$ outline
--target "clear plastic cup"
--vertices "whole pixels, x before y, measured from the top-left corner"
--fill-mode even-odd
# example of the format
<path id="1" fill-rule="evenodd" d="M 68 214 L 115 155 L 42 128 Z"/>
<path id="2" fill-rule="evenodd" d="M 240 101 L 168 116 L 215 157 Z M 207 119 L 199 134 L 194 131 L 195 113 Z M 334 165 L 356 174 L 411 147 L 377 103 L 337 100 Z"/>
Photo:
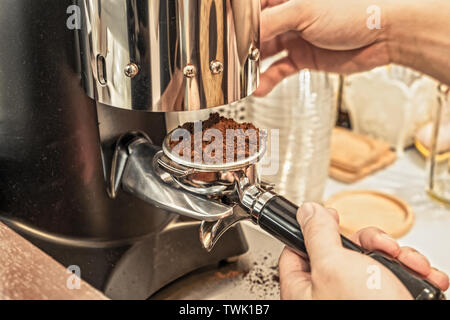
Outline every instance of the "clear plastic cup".
<path id="1" fill-rule="evenodd" d="M 251 97 L 248 103 L 247 119 L 259 128 L 269 130 L 268 150 L 265 161 L 271 164 L 262 164 L 262 181 L 275 184 L 275 190 L 295 203 L 300 203 L 304 201 L 321 201 L 328 175 L 330 156 L 330 144 L 332 129 L 335 123 L 335 101 L 332 81 L 326 73 L 305 70 L 284 80 L 267 96 L 263 98 Z M 273 134 L 273 130 L 277 130 L 278 134 Z"/>

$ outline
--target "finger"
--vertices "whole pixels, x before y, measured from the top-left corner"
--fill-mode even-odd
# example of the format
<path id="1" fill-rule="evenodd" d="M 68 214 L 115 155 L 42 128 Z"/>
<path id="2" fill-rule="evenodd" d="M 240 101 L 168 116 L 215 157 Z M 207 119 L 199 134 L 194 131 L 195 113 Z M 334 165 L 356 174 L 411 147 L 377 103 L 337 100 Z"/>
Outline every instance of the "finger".
<path id="1" fill-rule="evenodd" d="M 281 53 L 281 52 L 285 51 L 286 47 L 285 42 L 288 40 L 284 40 L 282 41 L 281 42 L 282 38 L 280 36 L 273 39 L 261 43 L 261 59 L 265 59 L 276 55 Z M 295 41 L 295 37 L 291 40 Z M 282 36 L 285 37 L 285 35 Z"/>
<path id="2" fill-rule="evenodd" d="M 289 0 L 261 0 L 261 9 L 265 9 L 266 8 L 275 6 L 287 1 Z"/>
<path id="3" fill-rule="evenodd" d="M 396 258 L 411 269 L 426 277 L 426 279 L 433 283 L 443 290 L 447 290 L 449 286 L 449 277 L 444 273 L 435 268 L 429 267 L 429 262 L 424 256 L 414 249 L 407 247 L 400 248 L 397 242 L 381 230 L 373 227 L 369 227 L 359 231 L 351 237 L 352 241 L 360 245 L 364 248 L 370 251 L 378 250 Z"/>
<path id="4" fill-rule="evenodd" d="M 445 291 L 449 288 L 449 279 L 448 275 L 443 272 L 438 270 L 438 269 L 432 267 L 431 270 L 430 274 L 426 277 L 427 280 L 436 285 L 442 290 Z"/>
<path id="5" fill-rule="evenodd" d="M 281 299 L 293 299 L 294 297 L 297 299 L 310 299 L 311 285 L 311 278 L 309 264 L 304 259 L 287 247 L 286 246 L 280 257 L 279 262 L 280 290 Z"/>
<path id="6" fill-rule="evenodd" d="M 290 30 L 295 30 L 299 23 L 300 16 L 299 14 L 298 3 L 295 1 L 282 1 L 282 3 L 276 6 L 273 6 L 266 9 L 261 13 L 261 39 L 263 42 L 271 39 Z"/>
<path id="7" fill-rule="evenodd" d="M 271 92 L 273 88 L 285 78 L 298 72 L 298 70 L 292 62 L 288 56 L 279 60 L 269 67 L 265 72 L 260 75 L 260 85 L 253 95 L 261 97 L 266 95 Z"/>
<path id="8" fill-rule="evenodd" d="M 328 211 L 332 216 L 339 225 L 339 215 L 336 209 L 330 208 L 326 208 Z"/>
<path id="9" fill-rule="evenodd" d="M 290 32 L 278 36 L 278 42 L 277 46 L 285 48 L 294 63 L 299 70 L 306 68 L 331 72 L 348 74 L 368 70 L 383 64 L 387 64 L 390 62 L 386 58 L 386 47 L 380 42 L 364 47 L 351 50 L 340 51 L 327 49 L 315 46 L 301 37 L 298 32 Z"/>
<path id="10" fill-rule="evenodd" d="M 290 32 L 282 35 L 268 43 L 265 50 L 269 56 L 281 48 L 287 49 L 288 56 L 275 62 L 268 70 L 261 75 L 260 87 L 255 94 L 258 96 L 263 96 L 267 94 L 279 83 L 286 77 L 306 68 L 316 70 L 321 70 L 329 72 L 342 73 L 346 74 L 364 71 L 388 62 L 379 59 L 385 55 L 382 51 L 386 49 L 380 44 L 375 44 L 368 48 L 364 48 L 347 51 L 336 51 L 319 48 L 312 45 L 294 33 Z M 272 43 L 273 49 L 269 48 Z"/>
<path id="11" fill-rule="evenodd" d="M 405 265 L 416 272 L 424 276 L 428 276 L 431 271 L 431 267 L 430 263 L 427 258 L 414 249 L 409 247 L 401 247 L 398 255 L 396 258 Z"/>
<path id="12" fill-rule="evenodd" d="M 297 215 L 297 219 L 301 227 L 305 241 L 305 245 L 307 250 L 312 268 L 316 265 L 327 262 L 339 249 L 342 249 L 341 241 L 338 224 L 334 217 L 323 207 L 314 203 L 305 203 L 300 209 Z"/>
<path id="13" fill-rule="evenodd" d="M 425 277 L 428 280 L 439 287 L 444 291 L 448 289 L 449 285 L 449 280 L 448 276 L 444 273 L 440 271 L 435 268 L 431 267 L 430 263 L 426 257 L 416 250 L 412 248 L 408 247 L 401 247 L 401 249 L 397 259 L 405 265 L 411 269 Z"/>
<path id="14" fill-rule="evenodd" d="M 352 236 L 352 240 L 357 243 L 364 248 L 370 251 L 381 251 L 393 257 L 397 257 L 400 252 L 400 247 L 398 243 L 391 237 L 380 229 L 373 227 L 369 227 L 359 231 L 354 235 Z"/>
<path id="15" fill-rule="evenodd" d="M 286 246 L 283 251 L 279 260 L 280 276 L 283 271 L 284 275 L 288 274 L 292 272 L 299 272 L 310 273 L 310 266 L 307 260 L 306 260 L 290 248 Z"/>

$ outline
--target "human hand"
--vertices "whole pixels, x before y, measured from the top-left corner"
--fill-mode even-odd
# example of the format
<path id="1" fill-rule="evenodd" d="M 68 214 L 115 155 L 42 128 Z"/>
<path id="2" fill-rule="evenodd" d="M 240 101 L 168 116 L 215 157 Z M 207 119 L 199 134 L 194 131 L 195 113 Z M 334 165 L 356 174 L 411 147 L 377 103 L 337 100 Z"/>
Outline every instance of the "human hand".
<path id="1" fill-rule="evenodd" d="M 371 29 L 366 25 L 370 15 L 366 11 L 374 2 L 369 0 L 347 0 L 343 1 L 325 0 L 262 0 L 261 35 L 261 51 L 263 59 L 287 50 L 287 56 L 272 65 L 266 72 L 261 75 L 261 85 L 254 95 L 263 96 L 270 92 L 276 84 L 288 76 L 306 68 L 341 73 L 352 73 L 368 70 L 378 66 L 388 64 L 391 60 L 387 43 L 388 15 L 388 6 L 382 1 L 377 1 L 377 5 L 381 8 L 381 15 L 387 18 L 382 20 L 383 26 L 379 29 Z"/>
<path id="2" fill-rule="evenodd" d="M 342 247 L 339 231 L 337 211 L 330 209 L 326 209 L 316 204 L 304 204 L 297 215 L 297 219 L 302 229 L 310 261 L 307 261 L 286 247 L 281 255 L 279 263 L 281 294 L 282 299 L 412 299 L 408 291 L 392 272 L 376 261 L 369 257 Z M 397 242 L 380 230 L 373 228 L 367 228 L 354 235 L 351 240 L 368 250 L 373 251 L 377 250 L 395 258 L 443 290 L 447 290 L 449 286 L 449 279 L 447 275 L 431 266 L 427 259 L 414 249 L 407 247 L 400 247 Z M 379 287 L 373 287 L 368 285 L 369 278 L 374 270 L 379 270 Z"/>

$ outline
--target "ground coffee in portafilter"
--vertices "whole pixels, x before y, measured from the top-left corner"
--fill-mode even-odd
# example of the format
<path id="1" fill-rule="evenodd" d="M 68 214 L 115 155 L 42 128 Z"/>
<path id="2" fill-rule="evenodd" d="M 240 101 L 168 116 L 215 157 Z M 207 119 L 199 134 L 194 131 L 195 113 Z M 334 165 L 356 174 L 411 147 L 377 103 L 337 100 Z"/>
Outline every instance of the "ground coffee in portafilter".
<path id="1" fill-rule="evenodd" d="M 197 162 L 200 158 L 202 162 L 228 163 L 247 158 L 258 152 L 260 144 L 260 130 L 250 123 L 239 123 L 232 119 L 221 116 L 217 113 L 212 113 L 207 120 L 195 122 L 185 123 L 177 129 L 184 129 L 187 134 L 187 140 L 179 134 L 173 135 L 169 145 L 171 149 L 178 152 L 179 156 L 184 157 L 186 153 L 190 153 L 190 160 Z M 180 147 L 175 150 L 176 146 Z"/>

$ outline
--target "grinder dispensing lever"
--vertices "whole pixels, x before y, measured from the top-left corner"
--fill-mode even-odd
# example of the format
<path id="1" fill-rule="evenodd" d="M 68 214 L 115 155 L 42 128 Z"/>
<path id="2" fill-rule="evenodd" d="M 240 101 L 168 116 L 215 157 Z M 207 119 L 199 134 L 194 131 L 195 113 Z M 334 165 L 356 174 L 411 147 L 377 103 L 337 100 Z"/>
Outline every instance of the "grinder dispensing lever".
<path id="1" fill-rule="evenodd" d="M 108 192 L 112 198 L 116 197 L 120 187 L 125 191 L 155 206 L 180 215 L 204 221 L 217 221 L 233 214 L 232 208 L 216 201 L 211 200 L 186 192 L 174 183 L 170 176 L 164 174 L 158 171 L 156 166 L 154 166 L 155 156 L 161 153 L 161 148 L 154 145 L 145 133 L 139 132 L 132 132 L 122 135 L 118 140 L 113 157 L 109 188 Z"/>

